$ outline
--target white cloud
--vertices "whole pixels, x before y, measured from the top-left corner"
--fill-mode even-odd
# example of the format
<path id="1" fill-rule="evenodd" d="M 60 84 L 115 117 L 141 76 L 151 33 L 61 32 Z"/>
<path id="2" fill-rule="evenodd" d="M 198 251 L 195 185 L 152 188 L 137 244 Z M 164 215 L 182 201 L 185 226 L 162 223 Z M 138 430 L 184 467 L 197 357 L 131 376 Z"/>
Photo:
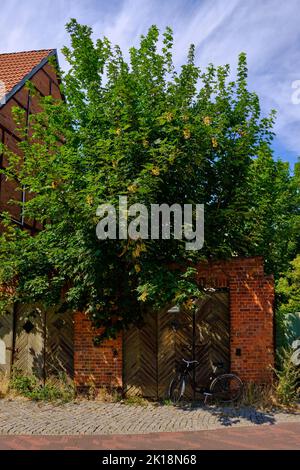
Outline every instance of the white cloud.
<path id="1" fill-rule="evenodd" d="M 162 30 L 168 25 L 172 26 L 175 34 L 175 60 L 178 65 L 184 61 L 189 44 L 193 42 L 197 48 L 197 61 L 202 68 L 210 62 L 218 64 L 231 63 L 235 68 L 238 52 L 247 51 L 251 87 L 261 96 L 263 110 L 268 111 L 272 106 L 278 110 L 278 119 L 276 129 L 280 146 L 295 154 L 300 153 L 300 134 L 297 130 L 300 119 L 300 105 L 291 104 L 292 81 L 300 79 L 300 50 L 298 46 L 300 37 L 299 18 L 298 19 L 299 0 L 290 0 L 286 2 L 279 0 L 143 0 L 64 0 L 22 0 L 2 0 L 0 20 L 0 51 L 9 51 L 56 47 L 60 49 L 68 40 L 64 26 L 70 17 L 74 17 L 83 23 L 93 25 L 95 37 L 105 34 L 114 42 L 118 43 L 124 51 L 130 46 L 137 43 L 139 35 L 145 33 L 151 24 L 157 24 Z"/>

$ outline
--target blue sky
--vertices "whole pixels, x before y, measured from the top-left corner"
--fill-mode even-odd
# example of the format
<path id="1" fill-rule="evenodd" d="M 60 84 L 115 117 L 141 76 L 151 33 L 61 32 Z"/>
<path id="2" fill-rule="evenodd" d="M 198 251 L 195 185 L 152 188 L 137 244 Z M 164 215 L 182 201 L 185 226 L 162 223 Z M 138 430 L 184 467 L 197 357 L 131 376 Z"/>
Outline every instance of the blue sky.
<path id="1" fill-rule="evenodd" d="M 278 112 L 275 130 L 277 134 L 274 146 L 276 155 L 294 164 L 300 154 L 300 104 L 292 104 L 292 83 L 300 78 L 300 24 L 299 20 L 300 0 L 195 0 L 21 0 L 1 0 L 0 33 L 0 52 L 7 52 L 46 48 L 60 48 L 69 42 L 64 26 L 71 16 L 81 22 L 92 26 L 97 37 L 104 35 L 108 36 L 112 42 L 119 44 L 125 52 L 130 45 L 138 43 L 139 35 L 145 33 L 151 24 L 156 24 L 162 29 L 168 25 L 172 27 L 175 35 L 175 61 L 177 65 L 184 61 L 189 44 L 193 42 L 196 46 L 196 63 L 203 68 L 210 62 L 217 64 L 230 63 L 234 70 L 239 52 L 245 51 L 248 57 L 250 88 L 258 92 L 264 113 L 274 107 Z M 60 54 L 60 64 L 64 67 L 64 60 Z"/>

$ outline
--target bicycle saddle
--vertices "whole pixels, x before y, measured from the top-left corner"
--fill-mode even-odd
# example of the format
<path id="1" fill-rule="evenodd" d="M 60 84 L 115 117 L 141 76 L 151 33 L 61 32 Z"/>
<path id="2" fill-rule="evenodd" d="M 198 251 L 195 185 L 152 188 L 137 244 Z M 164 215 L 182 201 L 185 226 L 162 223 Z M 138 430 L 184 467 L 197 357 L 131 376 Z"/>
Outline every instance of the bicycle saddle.
<path id="1" fill-rule="evenodd" d="M 187 364 L 199 363 L 199 361 L 195 360 L 190 361 L 183 359 L 182 358 L 183 362 L 185 362 Z"/>

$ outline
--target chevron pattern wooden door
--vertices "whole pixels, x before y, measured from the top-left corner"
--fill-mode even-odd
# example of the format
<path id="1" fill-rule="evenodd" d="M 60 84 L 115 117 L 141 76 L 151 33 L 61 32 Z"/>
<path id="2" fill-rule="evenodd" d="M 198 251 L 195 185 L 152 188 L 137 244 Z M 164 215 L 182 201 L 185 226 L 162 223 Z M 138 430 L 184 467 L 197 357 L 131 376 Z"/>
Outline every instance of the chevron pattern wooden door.
<path id="1" fill-rule="evenodd" d="M 196 382 L 199 384 L 207 384 L 213 372 L 213 363 L 218 362 L 222 362 L 224 366 L 223 372 L 229 372 L 230 366 L 230 338 L 229 297 L 228 292 L 217 291 L 199 300 L 195 314 L 195 332 L 194 336 L 195 354 L 195 358 L 201 362 L 202 366 L 196 369 Z"/>
<path id="2" fill-rule="evenodd" d="M 67 311 L 63 313 L 59 313 L 58 309 L 48 309 L 45 311 L 37 306 L 22 305 L 16 308 L 15 341 L 15 351 L 13 359 L 13 367 L 24 374 L 34 375 L 42 380 L 46 380 L 51 377 L 52 379 L 58 378 L 62 373 L 69 377 L 73 377 L 73 337 L 74 327 L 72 314 Z"/>
<path id="3" fill-rule="evenodd" d="M 152 398 L 157 398 L 158 389 L 157 369 L 157 314 L 152 312 L 145 315 L 144 324 L 140 329 L 134 326 L 124 333 L 124 341 L 123 345 L 124 349 L 124 388 L 128 396 L 142 396 Z"/>
<path id="4" fill-rule="evenodd" d="M 46 377 L 58 378 L 62 375 L 69 377 L 73 377 L 74 370 L 73 363 L 74 331 L 73 315 L 70 311 L 66 311 L 60 314 L 56 309 L 47 309 L 46 316 L 46 325 L 45 358 L 45 373 Z"/>
<path id="5" fill-rule="evenodd" d="M 198 301 L 196 312 L 187 311 L 183 309 L 179 312 L 173 312 L 166 308 L 157 314 L 153 313 L 146 314 L 144 325 L 140 328 L 132 327 L 124 334 L 124 388 L 128 396 L 137 395 L 155 399 L 165 398 L 170 381 L 176 369 L 180 365 L 182 358 L 200 360 L 202 366 L 196 370 L 195 375 L 197 382 L 206 384 L 212 372 L 213 362 L 224 362 L 224 371 L 229 371 L 229 312 L 228 293 L 219 291 L 206 296 Z M 186 389 L 186 397 L 194 399 L 194 393 L 190 386 Z"/>
<path id="6" fill-rule="evenodd" d="M 185 310 L 181 308 L 180 312 L 172 314 L 173 318 L 169 326 L 170 331 L 170 325 L 173 325 L 172 331 L 174 346 L 174 353 L 172 365 L 173 372 L 182 366 L 182 359 L 191 360 L 193 359 L 194 318 L 193 313 L 189 310 Z M 192 399 L 194 395 L 190 384 L 187 385 L 185 394 L 187 398 Z M 169 374 L 164 383 L 164 389 L 167 389 L 173 376 L 174 372 Z M 165 351 L 169 346 L 168 342 L 160 345 Z"/>
<path id="7" fill-rule="evenodd" d="M 9 375 L 11 371 L 12 358 L 13 346 L 13 308 L 9 308 L 8 310 L 0 315 L 0 372 L 4 373 Z"/>
<path id="8" fill-rule="evenodd" d="M 157 328 L 157 396 L 153 398 L 165 398 L 167 395 L 168 388 L 171 379 L 174 374 L 176 362 L 175 360 L 176 356 L 176 344 L 174 330 L 173 314 L 167 308 L 158 313 Z"/>
<path id="9" fill-rule="evenodd" d="M 38 306 L 19 305 L 21 306 L 16 306 L 15 335 L 15 350 L 13 358 L 13 366 L 15 370 L 23 374 L 28 375 L 32 374 L 41 379 L 45 379 L 44 372 L 44 362 L 45 320 L 45 315 Z"/>

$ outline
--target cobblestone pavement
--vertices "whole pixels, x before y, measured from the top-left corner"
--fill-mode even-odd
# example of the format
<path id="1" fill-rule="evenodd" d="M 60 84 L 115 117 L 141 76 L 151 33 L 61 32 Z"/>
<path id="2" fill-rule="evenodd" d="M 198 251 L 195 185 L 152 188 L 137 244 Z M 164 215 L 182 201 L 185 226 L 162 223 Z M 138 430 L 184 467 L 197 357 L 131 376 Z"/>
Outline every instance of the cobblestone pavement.
<path id="1" fill-rule="evenodd" d="M 127 405 L 120 403 L 103 403 L 88 401 L 82 401 L 58 405 L 32 402 L 23 400 L 8 400 L 2 399 L 0 403 L 0 435 L 80 435 L 139 434 L 162 432 L 195 431 L 232 427 L 275 424 L 289 422 L 300 422 L 300 412 L 289 413 L 279 412 L 264 412 L 258 411 L 253 408 L 220 408 L 211 406 L 203 407 L 196 407 L 184 406 L 180 407 L 152 405 L 142 406 Z"/>

